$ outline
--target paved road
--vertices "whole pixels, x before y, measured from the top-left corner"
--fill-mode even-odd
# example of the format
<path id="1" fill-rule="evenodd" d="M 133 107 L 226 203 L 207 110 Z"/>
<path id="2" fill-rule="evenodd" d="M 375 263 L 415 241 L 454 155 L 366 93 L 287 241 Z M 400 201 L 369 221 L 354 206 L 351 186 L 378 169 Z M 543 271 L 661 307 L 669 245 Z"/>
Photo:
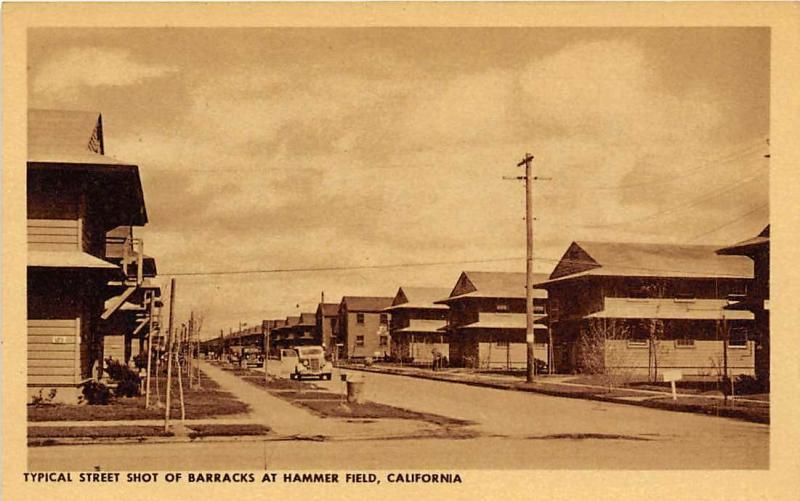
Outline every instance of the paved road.
<path id="1" fill-rule="evenodd" d="M 97 466 L 105 470 L 286 468 L 297 469 L 472 469 L 574 469 L 585 468 L 625 469 L 747 469 L 768 467 L 769 426 L 726 419 L 628 406 L 469 386 L 451 383 L 369 373 L 363 374 L 367 399 L 422 411 L 475 421 L 480 438 L 453 440 L 443 439 L 264 442 L 72 446 L 29 449 L 30 467 L 37 470 L 92 469 Z M 343 389 L 342 382 L 334 380 L 322 384 L 338 391 Z"/>

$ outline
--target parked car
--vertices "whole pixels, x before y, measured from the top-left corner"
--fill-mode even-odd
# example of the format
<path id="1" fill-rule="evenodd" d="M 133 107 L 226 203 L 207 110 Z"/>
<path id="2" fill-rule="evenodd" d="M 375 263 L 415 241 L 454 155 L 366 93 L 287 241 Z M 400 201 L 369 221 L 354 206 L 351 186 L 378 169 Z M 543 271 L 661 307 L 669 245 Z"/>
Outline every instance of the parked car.
<path id="1" fill-rule="evenodd" d="M 290 379 L 295 379 L 299 380 L 306 377 L 313 377 L 321 379 L 331 380 L 333 367 L 331 363 L 326 360 L 324 351 L 321 346 L 298 346 L 291 349 L 281 349 L 281 364 L 284 371 L 288 372 Z"/>

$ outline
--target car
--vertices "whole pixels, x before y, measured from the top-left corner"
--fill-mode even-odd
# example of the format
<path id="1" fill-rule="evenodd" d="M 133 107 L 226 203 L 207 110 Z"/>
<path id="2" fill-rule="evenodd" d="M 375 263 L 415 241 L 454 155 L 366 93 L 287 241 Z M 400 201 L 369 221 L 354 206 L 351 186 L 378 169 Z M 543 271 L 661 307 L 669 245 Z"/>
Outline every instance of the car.
<path id="1" fill-rule="evenodd" d="M 299 380 L 304 378 L 313 377 L 320 379 L 331 380 L 333 369 L 332 364 L 326 360 L 324 349 L 320 346 L 297 346 L 291 349 L 285 349 L 281 350 L 281 359 L 282 365 L 287 366 L 290 378 Z"/>

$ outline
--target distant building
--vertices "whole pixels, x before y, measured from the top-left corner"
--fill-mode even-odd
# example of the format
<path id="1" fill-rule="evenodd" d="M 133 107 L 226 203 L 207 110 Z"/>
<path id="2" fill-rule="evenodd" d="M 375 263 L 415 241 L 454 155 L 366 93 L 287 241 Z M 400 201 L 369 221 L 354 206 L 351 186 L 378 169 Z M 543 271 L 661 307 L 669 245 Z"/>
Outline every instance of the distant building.
<path id="1" fill-rule="evenodd" d="M 318 345 L 322 344 L 322 340 L 317 334 L 316 313 L 300 313 L 299 322 L 294 328 L 296 334 L 295 345 Z"/>
<path id="2" fill-rule="evenodd" d="M 756 343 L 755 364 L 756 378 L 769 385 L 770 363 L 770 329 L 769 314 L 770 282 L 770 226 L 768 225 L 756 237 L 716 250 L 719 255 L 740 256 L 745 256 L 753 260 L 754 266 L 754 281 L 743 301 L 730 305 L 728 309 L 746 310 L 754 313 L 754 339 Z"/>
<path id="3" fill-rule="evenodd" d="M 444 357 L 450 358 L 448 337 L 445 329 L 450 308 L 433 302 L 444 297 L 450 292 L 448 288 L 422 287 L 412 287 L 402 286 L 398 290 L 390 307 L 385 310 L 391 314 L 390 330 L 392 358 L 405 363 L 419 363 L 428 364 L 433 361 L 433 351 L 436 350 Z"/>
<path id="4" fill-rule="evenodd" d="M 391 350 L 389 328 L 390 313 L 383 311 L 392 304 L 393 297 L 379 297 L 345 296 L 340 302 L 338 323 L 342 346 L 338 357 L 347 359 L 373 357 L 385 357 L 389 355 Z"/>
<path id="5" fill-rule="evenodd" d="M 280 327 L 277 327 L 273 332 L 272 346 L 278 349 L 285 348 L 289 348 L 295 345 L 298 337 L 298 330 L 294 328 L 300 323 L 300 316 L 288 316 Z"/>
<path id="6" fill-rule="evenodd" d="M 482 272 L 464 271 L 448 296 L 435 302 L 449 307 L 449 321 L 446 329 L 449 334 L 451 365 L 485 369 L 521 369 L 527 366 L 526 319 L 526 274 L 514 272 Z M 541 364 L 546 364 L 548 359 L 547 336 L 547 326 L 544 322 L 547 305 L 547 292 L 543 290 L 534 290 L 534 355 Z M 543 280 L 547 276 L 536 274 L 533 281 Z"/>
<path id="7" fill-rule="evenodd" d="M 679 369 L 686 378 L 716 378 L 726 371 L 730 374 L 747 374 L 753 371 L 752 313 L 727 310 L 728 297 L 745 293 L 751 283 L 752 267 L 748 259 L 726 258 L 716 255 L 712 246 L 597 242 L 573 242 L 569 247 L 547 280 L 536 285 L 549 291 L 551 329 L 554 341 L 554 366 L 557 372 L 610 370 L 644 378 L 657 378 L 659 369 Z"/>
<path id="8" fill-rule="evenodd" d="M 338 341 L 338 317 L 339 303 L 319 303 L 315 316 L 317 335 L 325 349 L 327 355 L 331 357 L 336 349 L 336 345 Z"/>
<path id="9" fill-rule="evenodd" d="M 56 400 L 77 401 L 83 383 L 102 377 L 104 354 L 113 355 L 128 361 L 131 355 L 130 344 L 136 335 L 140 340 L 147 334 L 149 305 L 158 295 L 157 287 L 147 284 L 146 278 L 155 274 L 155 264 L 144 256 L 132 233 L 131 227 L 146 225 L 147 217 L 138 166 L 105 156 L 102 119 L 99 113 L 47 110 L 28 110 L 27 206 L 28 260 L 28 382 L 29 396 L 56 390 Z M 104 333 L 116 337 L 112 343 L 108 352 L 104 353 Z M 109 240 L 125 235 L 116 245 Z"/>

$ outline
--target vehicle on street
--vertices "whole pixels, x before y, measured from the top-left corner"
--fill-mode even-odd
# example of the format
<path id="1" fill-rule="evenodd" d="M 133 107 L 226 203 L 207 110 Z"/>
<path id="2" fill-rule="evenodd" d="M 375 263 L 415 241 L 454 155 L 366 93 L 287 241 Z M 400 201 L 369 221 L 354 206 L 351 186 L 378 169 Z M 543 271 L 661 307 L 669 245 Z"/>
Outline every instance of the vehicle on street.
<path id="1" fill-rule="evenodd" d="M 281 350 L 281 365 L 283 370 L 289 373 L 290 379 L 299 379 L 310 377 L 329 380 L 332 378 L 332 364 L 326 360 L 324 349 L 320 346 L 298 346 L 293 348 Z"/>

